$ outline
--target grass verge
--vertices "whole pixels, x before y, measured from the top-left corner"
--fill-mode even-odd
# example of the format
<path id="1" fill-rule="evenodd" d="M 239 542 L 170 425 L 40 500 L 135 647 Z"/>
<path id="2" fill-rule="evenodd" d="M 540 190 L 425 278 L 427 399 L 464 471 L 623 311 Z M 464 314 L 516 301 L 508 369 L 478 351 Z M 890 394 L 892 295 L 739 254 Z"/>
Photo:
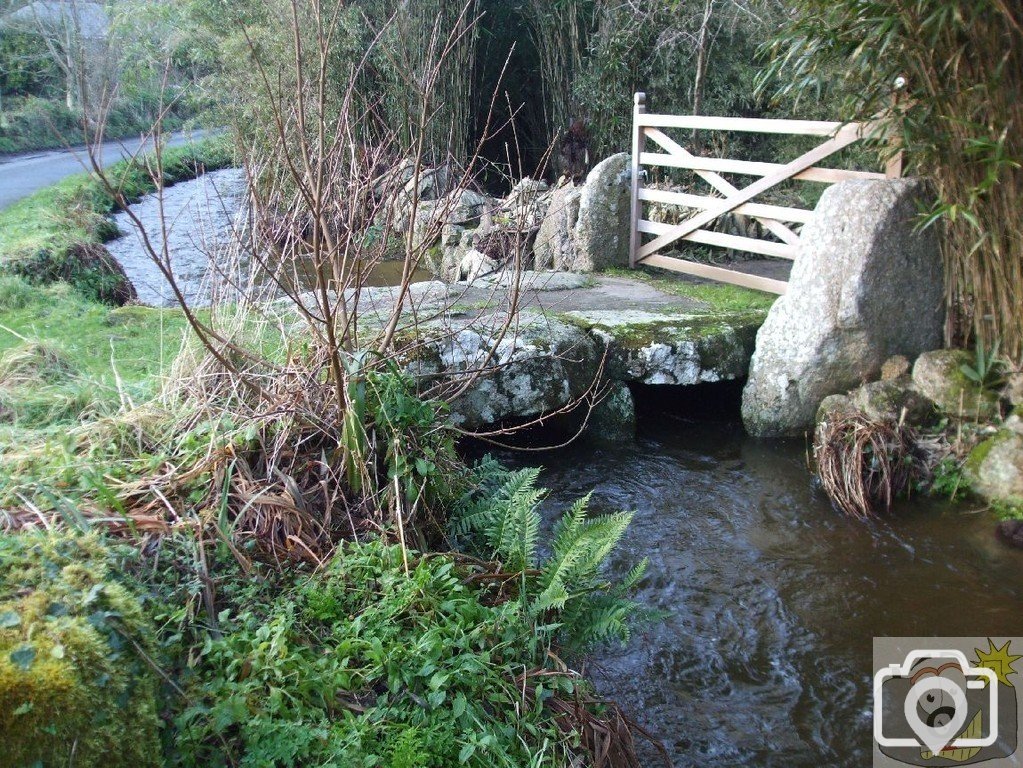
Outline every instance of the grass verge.
<path id="1" fill-rule="evenodd" d="M 87 299 L 64 282 L 36 287 L 18 276 L 0 276 L 0 503 L 4 506 L 43 495 L 37 504 L 55 503 L 65 493 L 80 494 L 95 486 L 90 477 L 112 471 L 115 476 L 123 475 L 116 441 L 108 438 L 83 441 L 78 433 L 85 426 L 116 414 L 125 406 L 149 401 L 156 393 L 181 344 L 187 325 L 180 311 L 131 306 L 116 308 Z"/>

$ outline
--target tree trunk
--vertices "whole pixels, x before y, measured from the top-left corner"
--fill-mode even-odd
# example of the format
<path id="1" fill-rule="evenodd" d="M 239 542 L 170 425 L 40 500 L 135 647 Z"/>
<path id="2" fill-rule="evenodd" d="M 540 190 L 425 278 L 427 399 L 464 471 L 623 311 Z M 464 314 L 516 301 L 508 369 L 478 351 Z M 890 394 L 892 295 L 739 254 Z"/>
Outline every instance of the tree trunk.
<path id="1" fill-rule="evenodd" d="M 704 10 L 698 35 L 696 65 L 693 88 L 692 111 L 695 116 L 701 113 L 704 84 L 706 77 L 706 72 L 709 44 L 708 37 L 710 22 L 713 14 L 714 0 L 706 0 Z M 694 130 L 694 139 L 697 134 Z"/>

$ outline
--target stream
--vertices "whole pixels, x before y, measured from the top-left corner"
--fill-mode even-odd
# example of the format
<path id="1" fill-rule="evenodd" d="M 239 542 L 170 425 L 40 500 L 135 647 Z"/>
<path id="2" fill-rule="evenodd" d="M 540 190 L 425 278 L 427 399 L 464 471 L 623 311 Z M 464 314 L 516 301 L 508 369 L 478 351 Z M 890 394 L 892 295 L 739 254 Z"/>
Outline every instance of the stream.
<path id="1" fill-rule="evenodd" d="M 542 486 L 554 489 L 545 505 L 549 520 L 592 489 L 591 512 L 636 511 L 633 522 L 614 557 L 612 571 L 621 575 L 645 556 L 650 562 L 638 599 L 665 616 L 640 628 L 626 646 L 599 649 L 587 663 L 601 694 L 617 700 L 639 722 L 663 740 L 676 766 L 865 766 L 871 763 L 872 636 L 948 636 L 1019 635 L 1023 629 L 1023 554 L 995 541 L 991 516 L 968 507 L 917 500 L 903 503 L 889 520 L 864 524 L 836 513 L 807 471 L 804 445 L 754 442 L 734 420 L 695 420 L 659 412 L 641 421 L 639 440 L 610 450 L 578 445 L 549 454 L 501 457 L 516 463 L 543 462 Z M 643 748 L 643 765 L 661 765 L 653 749 Z"/>
<path id="2" fill-rule="evenodd" d="M 241 169 L 225 169 L 204 174 L 196 179 L 166 187 L 162 200 L 155 194 L 147 195 L 130 208 L 142 223 L 155 249 L 159 252 L 166 241 L 170 265 L 181 290 L 190 303 L 207 304 L 218 282 L 211 265 L 224 262 L 233 238 L 234 228 L 240 225 L 239 216 L 245 191 L 245 175 Z M 106 248 L 119 263 L 136 289 L 140 303 L 160 307 L 173 306 L 177 302 L 164 277 L 142 244 L 142 239 L 128 214 L 120 211 L 114 218 L 122 236 L 106 243 Z M 166 231 L 166 238 L 162 237 L 161 212 Z"/>
<path id="3" fill-rule="evenodd" d="M 244 241 L 243 230 L 248 223 L 245 214 L 245 172 L 241 169 L 232 168 L 207 173 L 193 180 L 179 183 L 164 189 L 162 200 L 155 194 L 147 195 L 129 207 L 141 222 L 154 248 L 161 254 L 165 243 L 171 268 L 184 298 L 191 306 L 206 306 L 218 300 L 235 301 L 243 295 L 262 294 L 267 282 L 256 275 L 256 288 L 250 283 L 249 258 L 239 243 Z M 105 244 L 136 289 L 140 304 L 159 307 L 177 306 L 177 301 L 166 279 L 149 254 L 130 216 L 122 211 L 113 217 L 122 235 Z M 361 282 L 366 287 L 395 285 L 400 282 L 404 265 L 401 260 L 376 263 Z M 299 273 L 301 291 L 316 287 L 312 276 Z M 433 279 L 426 270 L 416 269 L 411 282 L 419 282 Z"/>

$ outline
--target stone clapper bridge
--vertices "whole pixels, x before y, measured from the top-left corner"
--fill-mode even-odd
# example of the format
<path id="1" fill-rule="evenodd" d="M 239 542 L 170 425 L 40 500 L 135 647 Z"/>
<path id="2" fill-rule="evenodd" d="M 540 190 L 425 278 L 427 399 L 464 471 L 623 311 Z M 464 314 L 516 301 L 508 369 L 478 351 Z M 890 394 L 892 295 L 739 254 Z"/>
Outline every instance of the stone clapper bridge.
<path id="1" fill-rule="evenodd" d="M 433 281 L 411 284 L 402 312 L 425 318 L 417 327 L 426 340 L 406 363 L 408 371 L 422 380 L 454 379 L 484 368 L 488 371 L 450 405 L 453 424 L 470 431 L 501 425 L 520 424 L 572 410 L 589 417 L 586 432 L 600 442 L 632 437 L 635 429 L 635 407 L 629 384 L 682 386 L 746 378 L 757 331 L 766 317 L 767 309 L 727 310 L 702 300 L 666 293 L 648 282 L 610 275 L 531 271 L 507 272 L 479 278 L 470 284 Z M 397 287 L 364 288 L 359 300 L 363 323 L 386 317 L 397 299 Z M 509 286 L 519 282 L 518 311 L 507 329 Z"/>

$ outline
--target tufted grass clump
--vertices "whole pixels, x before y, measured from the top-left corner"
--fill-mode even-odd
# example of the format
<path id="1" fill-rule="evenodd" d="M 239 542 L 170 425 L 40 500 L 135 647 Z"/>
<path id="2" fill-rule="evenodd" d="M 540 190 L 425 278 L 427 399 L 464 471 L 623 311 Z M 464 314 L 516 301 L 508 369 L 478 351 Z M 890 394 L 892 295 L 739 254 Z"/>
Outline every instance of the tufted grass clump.
<path id="1" fill-rule="evenodd" d="M 19 386 L 33 386 L 58 383 L 67 379 L 74 374 L 74 366 L 64 351 L 53 343 L 29 341 L 7 350 L 0 357 L 0 386 L 7 388 Z"/>
<path id="2" fill-rule="evenodd" d="M 7 765 L 69 765 L 144 768 L 160 765 L 155 675 L 142 655 L 152 646 L 151 633 L 137 599 L 123 586 L 114 581 L 111 558 L 96 539 L 38 533 L 0 536 L 0 740 Z"/>
<path id="3" fill-rule="evenodd" d="M 0 423 L 9 423 L 28 428 L 36 428 L 61 423 L 71 423 L 99 415 L 103 408 L 103 398 L 94 382 L 82 377 L 69 356 L 60 346 L 49 342 L 29 341 L 8 349 L 0 357 Z"/>
<path id="4" fill-rule="evenodd" d="M 21 310 L 31 301 L 33 288 L 25 279 L 14 275 L 1 275 L 0 280 L 0 311 L 9 310 Z"/>
<path id="5" fill-rule="evenodd" d="M 819 424 L 814 435 L 813 457 L 822 486 L 834 504 L 847 515 L 864 521 L 890 511 L 895 499 L 911 488 L 920 477 L 920 464 L 916 457 L 915 432 L 906 425 L 889 418 L 877 420 L 857 412 L 846 414 L 835 414 Z"/>

